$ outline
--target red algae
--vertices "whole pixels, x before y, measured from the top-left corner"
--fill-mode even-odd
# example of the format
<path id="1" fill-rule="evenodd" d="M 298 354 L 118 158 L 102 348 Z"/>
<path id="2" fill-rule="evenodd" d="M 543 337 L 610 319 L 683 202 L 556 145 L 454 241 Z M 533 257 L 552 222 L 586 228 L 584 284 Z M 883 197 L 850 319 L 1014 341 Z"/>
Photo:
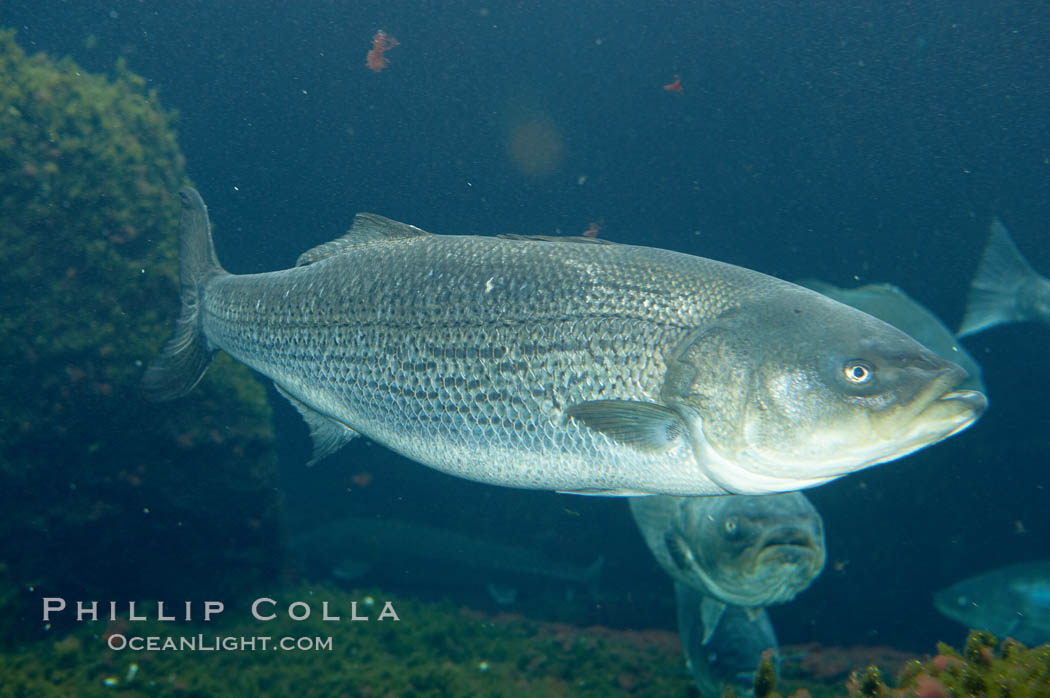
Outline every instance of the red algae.
<path id="1" fill-rule="evenodd" d="M 941 682 L 927 674 L 923 673 L 918 675 L 915 680 L 915 691 L 918 698 L 949 698 L 949 692 Z"/>
<path id="2" fill-rule="evenodd" d="M 962 661 L 956 658 L 942 654 L 937 654 L 931 661 L 932 666 L 939 672 L 943 672 L 953 665 L 960 666 L 962 665 Z"/>
<path id="3" fill-rule="evenodd" d="M 371 49 L 366 56 L 366 63 L 368 68 L 375 72 L 380 72 L 386 68 L 389 64 L 388 60 L 385 56 L 385 52 L 390 49 L 399 45 L 398 41 L 395 37 L 388 35 L 384 30 L 379 30 L 373 37 L 373 44 Z"/>

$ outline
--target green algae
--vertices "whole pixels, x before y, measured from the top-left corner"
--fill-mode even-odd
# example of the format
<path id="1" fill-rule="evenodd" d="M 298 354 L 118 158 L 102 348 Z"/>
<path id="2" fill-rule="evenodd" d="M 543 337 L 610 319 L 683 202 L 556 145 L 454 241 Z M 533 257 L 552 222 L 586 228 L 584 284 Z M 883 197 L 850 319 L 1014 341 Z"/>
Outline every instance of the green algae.
<path id="1" fill-rule="evenodd" d="M 188 568 L 210 579 L 225 563 L 232 566 L 226 585 L 274 569 L 278 499 L 273 488 L 276 467 L 265 391 L 247 369 L 226 362 L 207 376 L 193 397 L 166 406 L 143 405 L 138 392 L 143 366 L 167 339 L 178 307 L 176 270 L 177 189 L 188 182 L 174 131 L 175 114 L 162 107 L 157 93 L 119 61 L 110 76 L 87 73 L 71 60 L 24 54 L 11 31 L 0 31 L 0 277 L 0 366 L 0 391 L 0 530 L 7 542 L 3 555 L 17 602 L 28 585 L 73 590 L 114 586 L 113 579 L 122 580 L 129 592 L 148 593 L 172 576 L 156 574 L 162 553 L 181 555 Z M 211 551 L 191 550 L 193 536 L 222 544 Z"/>
<path id="2" fill-rule="evenodd" d="M 882 679 L 882 675 L 877 666 L 872 665 L 852 672 L 847 685 L 850 696 L 856 696 L 862 698 L 878 698 L 889 695 L 889 690 Z"/>
<path id="3" fill-rule="evenodd" d="M 937 644 L 938 654 L 932 658 L 908 660 L 899 672 L 895 685 L 890 684 L 878 666 L 870 665 L 853 670 L 846 681 L 837 685 L 803 678 L 797 671 L 781 672 L 790 675 L 770 688 L 767 675 L 760 689 L 769 698 L 787 696 L 807 696 L 811 698 L 863 698 L 875 696 L 891 698 L 950 698 L 970 696 L 989 698 L 1045 698 L 1050 695 L 1050 643 L 1030 649 L 1010 638 L 1000 643 L 992 634 L 981 631 L 971 631 L 961 652 L 941 643 Z M 757 681 L 755 695 L 759 695 L 760 686 Z"/>
<path id="4" fill-rule="evenodd" d="M 777 683 L 777 674 L 772 657 L 764 656 L 758 666 L 753 684 L 753 690 L 756 698 L 768 698 L 774 694 Z"/>
<path id="5" fill-rule="evenodd" d="M 1036 698 L 1050 696 L 1050 643 L 1030 649 L 1009 638 L 1000 644 L 990 632 L 971 631 L 961 654 L 943 643 L 938 645 L 938 656 L 920 666 L 910 666 L 898 684 L 905 690 L 917 688 L 921 681 L 931 686 L 935 682 L 944 688 L 947 695 L 974 695 L 992 698 Z"/>

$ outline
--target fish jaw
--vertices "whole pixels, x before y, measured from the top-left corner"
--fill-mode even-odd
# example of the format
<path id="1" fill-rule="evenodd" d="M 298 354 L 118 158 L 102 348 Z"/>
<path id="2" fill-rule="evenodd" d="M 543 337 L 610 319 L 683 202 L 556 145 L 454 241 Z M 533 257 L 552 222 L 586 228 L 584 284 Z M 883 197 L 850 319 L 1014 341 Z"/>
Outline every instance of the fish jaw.
<path id="1" fill-rule="evenodd" d="M 699 565 L 695 573 L 703 580 L 704 586 L 725 603 L 742 606 L 764 606 L 789 601 L 810 585 L 823 569 L 825 557 L 822 549 L 811 546 L 774 545 L 758 549 L 737 568 L 730 564 L 705 571 Z"/>
<path id="2" fill-rule="evenodd" d="M 771 588 L 763 605 L 788 602 L 810 585 L 823 569 L 827 557 L 823 545 L 819 546 L 812 541 L 800 544 L 787 542 L 766 544 L 755 557 L 755 571 L 763 568 L 776 571 L 771 577 L 780 581 L 775 587 Z"/>
<path id="3" fill-rule="evenodd" d="M 949 390 L 930 402 L 911 422 L 910 428 L 904 431 L 904 437 L 899 439 L 899 448 L 885 457 L 871 464 L 879 463 L 898 458 L 945 439 L 966 429 L 974 424 L 987 407 L 987 398 L 982 392 L 974 390 Z M 877 431 L 882 431 L 880 425 L 875 427 Z"/>
<path id="4" fill-rule="evenodd" d="M 732 480 L 723 472 L 721 480 L 737 484 L 752 483 L 784 491 L 814 486 L 865 468 L 898 459 L 961 432 L 977 421 L 987 407 L 987 398 L 980 391 L 955 389 L 968 375 L 959 367 L 951 365 L 932 380 L 923 393 L 904 408 L 883 414 L 865 413 L 831 427 L 815 428 L 791 450 L 763 448 L 757 445 L 747 445 L 726 457 L 714 468 L 731 473 Z M 736 472 L 731 472 L 731 464 L 736 466 Z"/>
<path id="5" fill-rule="evenodd" d="M 703 420 L 698 411 L 690 406 L 679 406 L 679 413 L 686 428 L 697 465 L 703 474 L 729 494 L 757 495 L 778 493 L 804 489 L 821 485 L 833 479 L 839 475 L 808 477 L 803 470 L 778 467 L 766 472 L 770 468 L 754 467 L 754 462 L 723 456 L 706 437 L 703 428 Z M 748 454 L 744 453 L 745 460 Z"/>
<path id="6" fill-rule="evenodd" d="M 954 389 L 968 377 L 964 370 L 953 364 L 941 372 L 908 408 L 886 414 L 869 414 L 872 439 L 868 448 L 858 448 L 853 454 L 853 463 L 846 462 L 847 472 L 898 459 L 957 434 L 975 423 L 987 407 L 987 399 L 983 393 L 973 390 Z"/>
<path id="7" fill-rule="evenodd" d="M 750 567 L 752 577 L 766 579 L 765 596 L 760 605 L 788 602 L 811 584 L 824 568 L 826 553 L 821 527 L 802 523 L 783 523 L 769 528 L 756 543 Z"/>
<path id="8" fill-rule="evenodd" d="M 873 413 L 869 415 L 873 430 L 886 441 L 897 439 L 917 441 L 924 435 L 930 439 L 940 440 L 970 425 L 980 416 L 987 404 L 986 398 L 978 391 L 955 389 L 969 377 L 959 365 L 949 363 L 946 367 L 940 369 L 926 387 L 907 405 L 897 410 L 884 413 Z M 939 432 L 944 435 L 936 438 Z M 906 437 L 901 439 L 902 432 Z"/>
<path id="9" fill-rule="evenodd" d="M 772 528 L 763 535 L 757 546 L 756 565 L 766 561 L 771 555 L 794 562 L 809 558 L 818 558 L 823 556 L 823 543 L 819 544 L 812 532 L 801 526 L 790 524 L 782 524 Z"/>

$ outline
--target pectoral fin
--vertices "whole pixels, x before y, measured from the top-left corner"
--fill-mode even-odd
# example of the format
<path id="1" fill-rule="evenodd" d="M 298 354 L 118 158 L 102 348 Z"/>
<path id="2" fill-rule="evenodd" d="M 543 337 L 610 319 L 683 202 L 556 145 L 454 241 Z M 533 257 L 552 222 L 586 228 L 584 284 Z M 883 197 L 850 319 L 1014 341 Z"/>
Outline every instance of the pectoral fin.
<path id="1" fill-rule="evenodd" d="M 331 568 L 331 573 L 334 578 L 346 581 L 355 581 L 364 576 L 373 568 L 369 562 L 351 559 L 341 561 Z"/>
<path id="2" fill-rule="evenodd" d="M 684 427 L 678 415 L 670 409 L 655 403 L 621 400 L 596 400 L 573 405 L 566 410 L 567 415 L 588 427 L 626 445 L 644 451 L 660 451 L 666 449 L 683 434 Z"/>
<path id="3" fill-rule="evenodd" d="M 694 556 L 686 543 L 681 536 L 672 531 L 668 531 L 664 537 L 664 543 L 669 554 L 673 562 L 681 571 L 691 573 L 694 571 L 696 564 Z"/>
<path id="4" fill-rule="evenodd" d="M 335 421 L 313 409 L 292 395 L 281 386 L 275 383 L 276 388 L 300 413 L 308 425 L 313 443 L 313 455 L 306 465 L 311 466 L 336 451 L 359 434 L 342 423 Z"/>
<path id="5" fill-rule="evenodd" d="M 707 645 L 713 636 L 721 618 L 724 613 L 726 608 L 725 604 L 708 596 L 704 596 L 701 605 L 701 620 L 703 627 L 703 633 L 702 644 Z"/>
<path id="6" fill-rule="evenodd" d="M 510 605 L 515 603 L 518 595 L 518 590 L 512 587 L 498 584 L 488 583 L 486 588 L 490 596 L 498 605 L 505 606 Z"/>

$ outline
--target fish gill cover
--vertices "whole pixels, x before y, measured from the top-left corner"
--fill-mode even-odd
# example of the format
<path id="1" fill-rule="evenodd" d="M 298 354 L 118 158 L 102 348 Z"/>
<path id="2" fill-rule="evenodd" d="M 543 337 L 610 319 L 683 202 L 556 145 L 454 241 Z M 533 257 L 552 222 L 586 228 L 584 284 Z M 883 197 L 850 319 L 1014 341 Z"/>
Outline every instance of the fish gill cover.
<path id="1" fill-rule="evenodd" d="M 142 580 L 154 580 L 159 594 L 170 575 L 144 573 L 177 555 L 190 578 L 207 583 L 220 568 L 228 579 L 250 579 L 273 564 L 278 497 L 271 485 L 275 472 L 269 409 L 263 389 L 246 368 L 230 365 L 206 378 L 195 402 L 155 409 L 143 406 L 138 385 L 143 363 L 168 335 L 177 293 L 175 235 L 178 206 L 174 193 L 187 180 L 173 125 L 175 114 L 162 108 L 156 94 L 119 61 L 110 77 L 86 73 L 71 60 L 25 55 L 11 31 L 0 32 L 0 238 L 0 297 L 4 298 L 0 322 L 0 389 L 8 398 L 0 406 L 0 581 L 39 591 L 57 584 L 116 592 L 121 578 L 133 580 L 132 594 L 143 594 Z M 34 627 L 1 612 L 13 630 Z M 0 599 L 15 604 L 20 596 L 8 588 Z M 203 545 L 222 531 L 221 545 Z M 178 593 L 186 593 L 186 579 L 179 579 Z"/>

